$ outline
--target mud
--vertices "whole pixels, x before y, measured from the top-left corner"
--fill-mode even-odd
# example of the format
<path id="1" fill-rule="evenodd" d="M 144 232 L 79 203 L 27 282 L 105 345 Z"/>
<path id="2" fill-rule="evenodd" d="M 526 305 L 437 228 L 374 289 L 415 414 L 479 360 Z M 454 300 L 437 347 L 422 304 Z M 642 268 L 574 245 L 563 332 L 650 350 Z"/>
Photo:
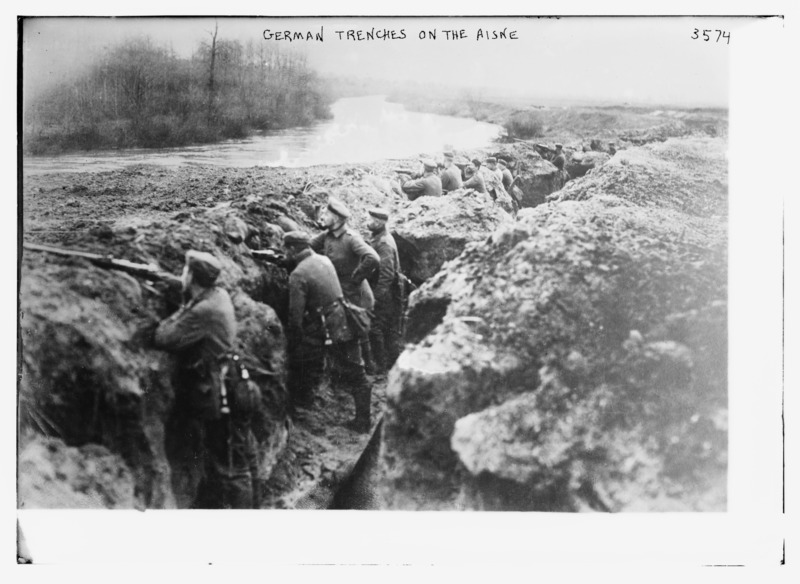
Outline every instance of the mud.
<path id="1" fill-rule="evenodd" d="M 240 327 L 236 349 L 256 367 L 272 374 L 260 378 L 267 421 L 260 438 L 264 508 L 321 508 L 354 505 L 370 508 L 631 508 L 631 501 L 661 497 L 702 508 L 720 508 L 720 495 L 712 488 L 685 489 L 682 498 L 654 487 L 635 497 L 631 481 L 587 488 L 586 473 L 565 471 L 561 459 L 510 461 L 509 454 L 488 437 L 506 435 L 511 420 L 531 407 L 547 409 L 549 401 L 581 396 L 578 413 L 601 394 L 591 380 L 623 378 L 631 370 L 641 377 L 620 386 L 628 392 L 647 387 L 669 387 L 670 395 L 684 396 L 687 359 L 702 366 L 719 357 L 724 328 L 724 220 L 727 183 L 722 139 L 659 140 L 654 142 L 639 149 L 623 141 L 618 154 L 560 190 L 551 164 L 541 159 L 530 144 L 503 145 L 501 153 L 515 162 L 524 203 L 517 217 L 487 198 L 463 191 L 439 199 L 408 201 L 393 191 L 394 167 L 414 168 L 416 160 L 292 169 L 163 168 L 144 165 L 114 172 L 42 174 L 24 178 L 22 211 L 24 240 L 111 255 L 179 274 L 188 248 L 211 252 L 224 263 L 220 283 L 231 293 Z M 187 494 L 180 489 L 181 463 L 166 455 L 179 437 L 170 435 L 167 422 L 173 399 L 169 356 L 153 349 L 150 336 L 157 322 L 179 307 L 179 293 L 167 285 L 97 268 L 86 261 L 25 252 L 21 260 L 20 475 L 20 499 L 26 506 L 171 508 L 186 506 Z M 408 312 L 407 348 L 387 379 L 374 379 L 373 419 L 384 415 L 381 445 L 360 458 L 371 437 L 354 434 L 340 425 L 352 416 L 352 398 L 323 386 L 314 409 L 295 423 L 287 417 L 284 325 L 288 303 L 286 271 L 253 258 L 249 250 L 281 246 L 283 232 L 297 228 L 318 233 L 317 219 L 329 196 L 339 197 L 354 212 L 350 225 L 366 236 L 367 209 L 380 205 L 392 213 L 403 269 L 422 289 L 413 296 Z M 703 454 L 714 473 L 698 476 L 665 450 L 648 451 L 636 465 L 666 473 L 680 486 L 692 475 L 700 484 L 723 472 L 724 376 L 693 372 L 693 382 L 710 396 L 707 406 L 682 401 L 691 424 L 682 417 L 662 416 L 686 452 Z M 603 462 L 612 468 L 634 455 L 614 448 L 654 430 L 649 417 L 639 428 L 620 428 Z M 569 498 L 550 497 L 553 485 L 573 484 L 581 483 Z M 555 440 L 541 422 L 523 417 L 543 440 Z M 579 417 L 578 431 L 610 419 Z M 640 296 L 621 306 L 614 304 L 634 289 Z M 701 426 L 711 437 L 700 441 L 690 432 Z M 625 347 L 633 330 L 644 342 Z M 529 438 L 507 434 L 514 445 Z M 469 159 L 491 153 L 463 152 Z"/>
<path id="2" fill-rule="evenodd" d="M 381 491 L 386 507 L 399 509 L 584 510 L 724 510 L 727 461 L 727 292 L 726 184 L 723 140 L 696 137 L 632 148 L 551 196 L 552 202 L 521 211 L 515 224 L 500 227 L 487 241 L 472 244 L 412 296 L 408 316 L 414 344 L 407 347 L 390 374 L 384 428 Z"/>

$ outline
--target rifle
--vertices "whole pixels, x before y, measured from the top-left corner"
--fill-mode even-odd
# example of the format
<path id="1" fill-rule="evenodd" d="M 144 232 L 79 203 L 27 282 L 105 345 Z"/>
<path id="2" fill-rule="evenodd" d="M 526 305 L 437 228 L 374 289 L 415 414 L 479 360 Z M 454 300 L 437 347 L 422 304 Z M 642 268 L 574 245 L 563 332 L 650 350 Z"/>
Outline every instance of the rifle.
<path id="1" fill-rule="evenodd" d="M 261 260 L 278 265 L 287 260 L 285 253 L 275 248 L 268 248 L 260 250 L 250 250 L 253 258 Z"/>
<path id="2" fill-rule="evenodd" d="M 294 268 L 294 261 L 289 259 L 284 252 L 274 248 L 267 248 L 260 250 L 250 250 L 251 254 L 254 259 L 263 261 L 272 264 L 289 272 Z"/>
<path id="3" fill-rule="evenodd" d="M 180 287 L 182 278 L 161 270 L 154 264 L 141 264 L 122 259 L 117 259 L 110 255 L 104 255 L 30 243 L 23 243 L 23 248 L 29 251 L 42 252 L 69 257 L 78 257 L 86 259 L 100 268 L 118 270 L 145 279 L 164 282 L 172 286 Z"/>

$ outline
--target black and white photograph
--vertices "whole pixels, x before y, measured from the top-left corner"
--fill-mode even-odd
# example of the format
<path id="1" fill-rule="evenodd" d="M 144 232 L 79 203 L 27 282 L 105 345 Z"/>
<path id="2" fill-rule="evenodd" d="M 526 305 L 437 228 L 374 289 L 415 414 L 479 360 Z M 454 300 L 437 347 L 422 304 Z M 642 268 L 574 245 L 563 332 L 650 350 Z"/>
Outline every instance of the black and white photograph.
<path id="1" fill-rule="evenodd" d="M 742 313 L 739 233 L 728 217 L 746 201 L 773 209 L 776 201 L 735 188 L 732 147 L 768 151 L 774 146 L 739 139 L 733 82 L 737 41 L 757 32 L 782 35 L 783 16 L 760 16 L 225 16 L 215 16 L 22 16 L 18 18 L 18 275 L 16 457 L 19 561 L 37 562 L 22 519 L 46 511 L 127 512 L 189 524 L 199 518 L 324 523 L 379 518 L 510 517 L 533 527 L 584 515 L 627 516 L 642 521 L 695 517 L 726 518 L 752 504 L 747 482 L 777 481 L 764 496 L 781 514 L 781 272 L 758 281 L 777 295 L 764 300 L 763 334 L 738 334 L 733 316 Z M 763 452 L 734 435 L 732 409 L 757 398 L 754 417 L 773 419 Z M 737 340 L 769 350 L 759 388 L 741 370 L 759 359 Z M 778 566 L 782 551 L 772 538 L 768 552 Z M 780 270 L 780 256 L 754 261 Z M 748 386 L 743 400 L 733 397 L 736 384 Z M 760 241 L 781 242 L 777 230 Z"/>

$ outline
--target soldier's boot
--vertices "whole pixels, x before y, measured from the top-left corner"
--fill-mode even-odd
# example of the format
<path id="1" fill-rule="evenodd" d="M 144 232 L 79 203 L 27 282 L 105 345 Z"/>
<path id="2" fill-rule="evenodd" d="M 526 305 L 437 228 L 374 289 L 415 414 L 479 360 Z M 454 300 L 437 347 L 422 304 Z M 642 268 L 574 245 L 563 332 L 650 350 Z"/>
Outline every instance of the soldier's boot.
<path id="1" fill-rule="evenodd" d="M 361 352 L 364 363 L 364 368 L 367 375 L 375 375 L 378 373 L 378 369 L 374 360 L 372 350 L 370 345 L 369 338 L 367 338 L 360 341 Z"/>
<path id="2" fill-rule="evenodd" d="M 355 418 L 349 422 L 345 424 L 346 427 L 358 433 L 368 433 L 371 428 L 371 387 L 368 383 L 364 385 L 354 388 L 353 394 L 355 405 Z"/>
<path id="3" fill-rule="evenodd" d="M 372 333 L 371 331 L 370 338 L 370 343 L 372 355 L 372 360 L 375 366 L 377 374 L 382 374 L 386 372 L 388 368 L 386 366 L 386 354 L 384 340 L 382 334 Z"/>

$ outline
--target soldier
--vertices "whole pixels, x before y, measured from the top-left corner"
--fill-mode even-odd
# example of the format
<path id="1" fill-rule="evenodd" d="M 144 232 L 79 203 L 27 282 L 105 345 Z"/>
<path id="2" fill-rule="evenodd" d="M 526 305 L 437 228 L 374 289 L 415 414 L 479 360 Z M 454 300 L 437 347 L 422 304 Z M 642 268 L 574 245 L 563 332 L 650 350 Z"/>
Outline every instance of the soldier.
<path id="1" fill-rule="evenodd" d="M 557 167 L 559 171 L 563 171 L 566 163 L 566 158 L 562 148 L 563 148 L 562 144 L 558 143 L 554 145 L 556 149 L 552 161 L 552 163 Z"/>
<path id="2" fill-rule="evenodd" d="M 485 182 L 486 190 L 492 198 L 492 200 L 497 200 L 497 197 L 503 192 L 505 192 L 502 182 L 502 173 L 497 172 L 497 159 L 494 157 L 488 157 L 486 160 L 486 165 L 480 168 Z"/>
<path id="3" fill-rule="evenodd" d="M 393 237 L 388 231 L 386 225 L 390 214 L 384 208 L 369 209 L 370 220 L 367 226 L 372 234 L 371 244 L 380 257 L 380 269 L 371 281 L 375 298 L 375 320 L 370 332 L 370 340 L 374 357 L 379 371 L 384 372 L 391 368 L 399 355 L 400 349 L 400 320 L 402 316 L 402 299 L 399 293 L 399 273 L 400 267 L 397 247 Z"/>
<path id="4" fill-rule="evenodd" d="M 175 401 L 167 431 L 174 436 L 171 458 L 178 463 L 172 467 L 175 490 L 194 508 L 249 508 L 253 506 L 253 460 L 256 456 L 254 438 L 247 419 L 222 416 L 220 397 L 223 362 L 234 346 L 236 327 L 233 305 L 227 291 L 215 285 L 221 269 L 219 261 L 209 253 L 191 250 L 187 252 L 182 278 L 183 292 L 191 298 L 180 310 L 160 323 L 154 334 L 155 345 L 176 355 L 177 364 L 173 378 Z M 180 465 L 186 467 L 175 473 Z"/>
<path id="5" fill-rule="evenodd" d="M 444 169 L 441 174 L 442 191 L 446 194 L 447 193 L 458 189 L 462 187 L 462 181 L 460 169 L 454 165 L 454 153 L 451 151 L 444 151 Z"/>
<path id="6" fill-rule="evenodd" d="M 471 166 L 467 168 L 467 180 L 463 183 L 463 187 L 466 188 L 472 189 L 480 193 L 487 193 L 485 181 L 483 175 L 480 170 L 481 168 L 481 162 L 476 158 L 471 161 Z"/>
<path id="7" fill-rule="evenodd" d="M 558 173 L 555 186 L 557 190 L 561 189 L 570 178 L 568 172 L 565 168 L 566 160 L 562 144 L 558 143 L 554 145 L 556 149 L 552 162 L 558 170 Z"/>
<path id="8" fill-rule="evenodd" d="M 609 142 L 608 146 L 608 150 L 611 156 L 614 156 L 617 150 L 616 149 L 615 142 L 611 141 L 613 142 Z"/>
<path id="9" fill-rule="evenodd" d="M 498 159 L 499 169 L 502 175 L 502 182 L 504 189 L 509 193 L 514 180 L 513 176 L 511 172 L 508 168 L 508 162 L 502 158 Z"/>
<path id="10" fill-rule="evenodd" d="M 289 387 L 295 409 L 313 405 L 314 393 L 323 375 L 326 350 L 330 353 L 334 367 L 342 383 L 349 384 L 354 400 L 356 417 L 345 425 L 358 433 L 367 433 L 371 426 L 370 404 L 371 400 L 371 388 L 365 374 L 358 337 L 348 324 L 342 303 L 343 291 L 333 263 L 330 258 L 317 254 L 310 246 L 311 241 L 308 235 L 300 231 L 292 231 L 283 236 L 288 258 L 297 265 L 289 277 L 290 302 L 287 335 L 289 346 Z"/>
<path id="11" fill-rule="evenodd" d="M 401 185 L 401 189 L 407 196 L 409 200 L 414 200 L 421 196 L 441 196 L 442 192 L 442 181 L 435 173 L 437 166 L 436 162 L 432 160 L 426 159 L 422 161 L 424 170 L 422 175 L 419 179 L 408 180 Z"/>

